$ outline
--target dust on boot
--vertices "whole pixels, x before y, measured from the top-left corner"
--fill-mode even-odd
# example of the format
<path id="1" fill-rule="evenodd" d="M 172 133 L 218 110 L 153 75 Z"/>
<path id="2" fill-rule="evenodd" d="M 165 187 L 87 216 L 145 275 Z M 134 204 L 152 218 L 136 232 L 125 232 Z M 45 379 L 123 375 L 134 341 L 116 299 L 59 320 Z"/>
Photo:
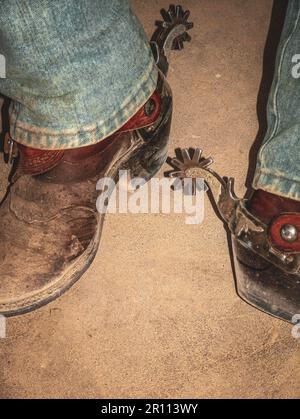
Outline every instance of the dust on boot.
<path id="1" fill-rule="evenodd" d="M 0 207 L 0 314 L 8 316 L 20 314 L 33 310 L 57 298 L 77 281 L 91 264 L 99 245 L 104 215 L 97 212 L 96 203 L 99 194 L 96 190 L 96 182 L 103 177 L 110 177 L 117 182 L 119 170 L 128 170 L 132 178 L 139 177 L 149 180 L 160 168 L 166 159 L 172 112 L 172 94 L 165 78 L 168 69 L 167 58 L 170 49 L 178 49 L 184 40 L 190 40 L 184 32 L 192 26 L 187 20 L 189 14 L 180 7 L 171 7 L 164 15 L 167 23 L 159 23 L 151 42 L 159 72 L 157 87 L 155 92 L 139 111 L 116 133 L 94 145 L 66 150 L 46 150 L 30 148 L 15 142 L 10 137 L 6 137 L 5 150 L 9 156 L 9 162 L 17 155 L 14 174 L 6 196 Z"/>
<path id="2" fill-rule="evenodd" d="M 117 133 L 97 144 L 77 149 L 49 151 L 34 149 L 18 144 L 19 157 L 8 193 L 0 208 L 0 313 L 8 316 L 23 313 L 36 308 L 58 297 L 80 278 L 91 263 L 98 249 L 104 217 L 97 212 L 96 205 L 98 194 L 96 184 L 99 179 L 107 177 L 117 180 L 119 170 L 129 169 L 131 177 L 143 177 L 148 180 L 159 170 L 166 158 L 172 110 L 172 99 L 171 92 L 163 76 L 161 76 L 156 91 L 140 111 Z"/>

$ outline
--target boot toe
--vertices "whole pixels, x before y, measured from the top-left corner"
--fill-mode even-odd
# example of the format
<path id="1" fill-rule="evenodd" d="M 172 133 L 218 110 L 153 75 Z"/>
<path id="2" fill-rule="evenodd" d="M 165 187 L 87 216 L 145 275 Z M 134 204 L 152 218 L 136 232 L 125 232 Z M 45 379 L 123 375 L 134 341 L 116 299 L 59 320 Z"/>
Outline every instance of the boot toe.
<path id="1" fill-rule="evenodd" d="M 61 209 L 56 215 L 45 221 L 33 221 L 29 223 L 17 218 L 13 211 L 3 208 L 0 225 L 0 313 L 7 315 L 17 314 L 29 311 L 46 303 L 60 295 L 74 283 L 90 265 L 98 246 L 99 240 L 99 213 L 87 207 L 70 207 L 72 208 Z"/>

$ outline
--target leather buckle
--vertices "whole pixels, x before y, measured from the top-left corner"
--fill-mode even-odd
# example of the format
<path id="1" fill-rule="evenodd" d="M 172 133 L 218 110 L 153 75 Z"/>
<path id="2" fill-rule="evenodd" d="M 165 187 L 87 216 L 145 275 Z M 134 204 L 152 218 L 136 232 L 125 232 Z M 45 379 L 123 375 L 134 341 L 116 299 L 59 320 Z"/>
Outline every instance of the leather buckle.
<path id="1" fill-rule="evenodd" d="M 18 157 L 18 147 L 16 142 L 11 138 L 9 133 L 6 133 L 4 139 L 4 154 L 9 157 L 8 158 L 7 163 L 12 164 L 13 164 L 14 159 Z"/>

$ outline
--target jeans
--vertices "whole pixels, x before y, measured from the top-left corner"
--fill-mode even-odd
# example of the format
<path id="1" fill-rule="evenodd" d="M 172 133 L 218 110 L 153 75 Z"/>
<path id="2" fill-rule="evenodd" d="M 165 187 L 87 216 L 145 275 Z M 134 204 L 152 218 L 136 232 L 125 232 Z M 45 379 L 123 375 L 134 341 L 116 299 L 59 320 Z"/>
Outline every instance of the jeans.
<path id="1" fill-rule="evenodd" d="M 13 139 L 28 146 L 47 149 L 64 149 L 93 144 L 110 135 L 123 125 L 147 100 L 155 89 L 157 80 L 157 72 L 144 31 L 131 10 L 127 0 L 4 0 L 0 0 L 0 52 L 6 59 L 6 79 L 0 79 L 0 92 L 12 99 L 10 111 L 10 132 Z M 268 131 L 259 153 L 253 187 L 300 201 L 300 164 L 299 151 L 300 129 L 300 0 L 290 0 L 277 58 L 276 72 L 268 104 Z"/>
<path id="2" fill-rule="evenodd" d="M 0 93 L 12 99 L 10 110 L 10 134 L 15 141 L 31 147 L 47 149 L 62 149 L 79 147 L 95 143 L 115 132 L 131 118 L 145 103 L 156 88 L 158 74 L 147 38 L 141 25 L 131 10 L 128 0 L 0 0 L 0 53 L 6 60 L 6 78 L 0 78 Z"/>
<path id="3" fill-rule="evenodd" d="M 300 0 L 289 0 L 286 18 L 277 55 L 276 70 L 270 94 L 268 106 L 268 130 L 259 152 L 253 187 L 259 189 L 285 197 L 300 201 Z"/>

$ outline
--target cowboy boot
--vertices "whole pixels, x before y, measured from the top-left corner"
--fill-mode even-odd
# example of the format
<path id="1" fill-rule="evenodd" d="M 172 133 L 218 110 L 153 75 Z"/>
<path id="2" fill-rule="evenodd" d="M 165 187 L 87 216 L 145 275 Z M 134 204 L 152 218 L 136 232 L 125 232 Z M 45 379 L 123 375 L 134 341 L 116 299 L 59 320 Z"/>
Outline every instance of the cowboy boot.
<path id="1" fill-rule="evenodd" d="M 194 25 L 188 21 L 189 11 L 184 11 L 181 6 L 171 6 L 168 11 L 162 11 L 164 22 L 157 22 L 157 28 L 151 40 L 151 46 L 159 72 L 157 89 L 141 110 L 115 134 L 97 144 L 76 149 L 47 151 L 31 149 L 16 143 L 8 137 L 5 148 L 10 160 L 19 153 L 16 170 L 5 198 L 0 205 L 0 314 L 8 316 L 20 314 L 33 310 L 57 298 L 77 281 L 91 264 L 99 244 L 105 214 L 97 212 L 96 203 L 99 194 L 96 190 L 96 182 L 103 178 L 110 178 L 117 182 L 119 170 L 127 170 L 132 178 L 144 178 L 147 182 L 160 168 L 166 159 L 172 112 L 172 95 L 165 78 L 168 70 L 168 57 L 170 49 L 182 49 L 183 42 L 191 39 L 187 32 Z"/>
<path id="2" fill-rule="evenodd" d="M 99 179 L 109 177 L 117 181 L 119 170 L 127 169 L 132 177 L 142 177 L 148 180 L 157 172 L 166 159 L 172 109 L 172 98 L 170 89 L 163 76 L 160 76 L 156 91 L 139 112 L 115 134 L 97 144 L 76 149 L 51 151 L 37 150 L 18 144 L 19 157 L 9 190 L 0 208 L 0 314 L 8 316 L 28 312 L 45 304 L 59 296 L 74 284 L 89 267 L 98 249 L 104 217 L 96 208 L 96 201 L 99 194 L 96 190 L 96 184 Z"/>
<path id="3" fill-rule="evenodd" d="M 234 179 L 222 177 L 211 168 L 213 162 L 212 158 L 203 158 L 201 149 L 195 149 L 191 156 L 191 150 L 183 149 L 178 149 L 178 157 L 170 160 L 173 170 L 169 172 L 169 176 L 177 179 L 194 178 L 202 178 L 206 183 L 213 206 L 222 220 L 228 234 L 230 251 L 232 259 L 237 292 L 241 298 L 258 309 L 281 319 L 292 322 L 295 315 L 300 313 L 300 202 L 278 196 L 261 190 L 255 191 L 250 200 L 239 199 L 234 192 Z"/>
<path id="4" fill-rule="evenodd" d="M 247 203 L 247 209 L 251 215 L 261 222 L 264 226 L 267 247 L 265 257 L 256 252 L 256 246 L 263 246 L 263 242 L 249 241 L 246 246 L 242 239 L 234 238 L 234 244 L 236 261 L 237 283 L 237 289 L 240 296 L 252 305 L 265 312 L 292 323 L 295 315 L 300 313 L 300 202 L 269 193 L 258 189 Z"/>
<path id="5" fill-rule="evenodd" d="M 243 300 L 264 312 L 286 321 L 293 322 L 296 314 L 300 313 L 300 203 L 295 201 L 259 190 L 255 192 L 250 200 L 240 200 L 235 196 L 233 188 L 233 179 L 225 180 L 225 188 L 221 192 L 218 203 L 218 207 L 229 229 L 232 243 L 233 268 L 237 292 Z"/>

